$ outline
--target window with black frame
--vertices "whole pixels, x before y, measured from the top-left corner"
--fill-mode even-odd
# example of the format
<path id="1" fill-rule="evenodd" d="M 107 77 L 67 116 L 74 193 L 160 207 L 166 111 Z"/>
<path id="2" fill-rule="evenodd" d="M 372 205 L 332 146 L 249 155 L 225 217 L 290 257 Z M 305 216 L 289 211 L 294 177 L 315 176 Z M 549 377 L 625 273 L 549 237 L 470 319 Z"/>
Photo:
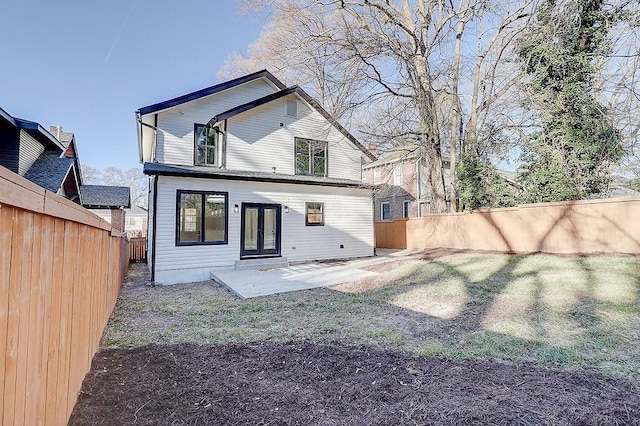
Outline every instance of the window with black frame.
<path id="1" fill-rule="evenodd" d="M 195 157 L 194 161 L 196 165 L 218 165 L 218 146 L 219 132 L 217 128 L 195 123 L 194 128 Z"/>
<path id="2" fill-rule="evenodd" d="M 176 245 L 219 244 L 227 244 L 228 205 L 228 194 L 221 192 L 203 192 L 178 190 L 177 194 Z"/>
<path id="3" fill-rule="evenodd" d="M 324 203 L 316 202 L 305 202 L 306 209 L 305 218 L 306 216 L 305 222 L 306 226 L 324 226 Z"/>
<path id="4" fill-rule="evenodd" d="M 296 174 L 327 176 L 327 142 L 323 141 L 301 138 L 295 138 Z"/>

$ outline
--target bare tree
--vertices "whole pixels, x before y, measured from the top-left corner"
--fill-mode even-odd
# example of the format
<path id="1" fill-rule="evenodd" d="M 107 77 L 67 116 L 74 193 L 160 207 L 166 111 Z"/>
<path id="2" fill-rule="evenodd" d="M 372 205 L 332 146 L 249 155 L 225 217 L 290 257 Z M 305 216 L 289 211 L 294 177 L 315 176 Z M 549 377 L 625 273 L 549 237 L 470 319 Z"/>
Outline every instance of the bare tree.
<path id="1" fill-rule="evenodd" d="M 125 186 L 130 188 L 131 198 L 131 204 L 146 208 L 148 203 L 148 179 L 139 168 L 132 168 L 124 170 L 112 166 L 101 170 L 95 168 L 90 166 L 82 166 L 84 184 L 108 185 L 117 186 Z"/>

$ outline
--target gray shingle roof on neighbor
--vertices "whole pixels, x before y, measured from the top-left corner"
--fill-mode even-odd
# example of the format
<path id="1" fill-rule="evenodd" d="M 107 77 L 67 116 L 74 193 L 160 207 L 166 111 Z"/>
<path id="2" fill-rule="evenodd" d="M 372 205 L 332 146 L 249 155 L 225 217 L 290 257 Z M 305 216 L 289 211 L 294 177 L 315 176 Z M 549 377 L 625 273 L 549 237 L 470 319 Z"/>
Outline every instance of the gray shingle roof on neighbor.
<path id="1" fill-rule="evenodd" d="M 25 173 L 24 177 L 28 180 L 52 192 L 57 193 L 74 162 L 74 158 L 59 158 L 60 153 L 47 151 L 43 153 L 34 163 L 29 170 Z"/>
<path id="2" fill-rule="evenodd" d="M 305 175 L 291 175 L 276 173 L 242 171 L 238 171 L 198 166 L 173 166 L 155 163 L 144 163 L 143 172 L 148 175 L 180 176 L 189 177 L 196 177 L 214 179 L 268 182 L 327 186 L 342 187 L 351 187 L 370 188 L 370 186 L 359 181 L 355 180 Z"/>
<path id="3" fill-rule="evenodd" d="M 86 208 L 100 209 L 101 208 L 107 209 L 123 207 L 128 209 L 130 206 L 130 187 L 94 185 L 82 185 L 80 189 L 82 206 Z"/>

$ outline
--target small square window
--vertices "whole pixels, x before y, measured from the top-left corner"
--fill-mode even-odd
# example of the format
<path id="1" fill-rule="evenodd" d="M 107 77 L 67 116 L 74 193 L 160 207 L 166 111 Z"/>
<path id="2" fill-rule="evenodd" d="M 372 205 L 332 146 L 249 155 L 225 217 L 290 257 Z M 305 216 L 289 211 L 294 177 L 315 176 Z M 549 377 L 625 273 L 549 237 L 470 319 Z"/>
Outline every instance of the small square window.
<path id="1" fill-rule="evenodd" d="M 306 215 L 305 226 L 324 226 L 324 203 L 312 202 L 306 202 Z"/>
<path id="2" fill-rule="evenodd" d="M 297 107 L 298 105 L 297 101 L 293 100 L 287 100 L 286 103 L 286 116 L 293 117 L 297 117 L 298 115 L 298 109 Z"/>
<path id="3" fill-rule="evenodd" d="M 381 220 L 389 220 L 391 219 L 390 210 L 390 205 L 388 202 L 385 202 L 381 203 Z"/>

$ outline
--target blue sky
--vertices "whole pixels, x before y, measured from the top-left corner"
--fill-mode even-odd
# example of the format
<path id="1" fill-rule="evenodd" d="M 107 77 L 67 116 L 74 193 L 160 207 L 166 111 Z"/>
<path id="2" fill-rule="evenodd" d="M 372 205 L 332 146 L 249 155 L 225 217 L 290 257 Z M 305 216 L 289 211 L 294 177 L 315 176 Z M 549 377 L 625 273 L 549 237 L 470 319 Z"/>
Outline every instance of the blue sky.
<path id="1" fill-rule="evenodd" d="M 234 0 L 129 0 L 89 1 L 5 0 L 0 17 L 0 106 L 13 116 L 38 122 L 48 129 L 50 125 L 62 125 L 64 130 L 75 132 L 81 163 L 99 168 L 111 166 L 122 168 L 139 167 L 134 113 L 138 108 L 215 84 L 217 72 L 230 52 L 243 52 L 257 37 L 261 28 L 251 17 L 238 15 Z"/>

